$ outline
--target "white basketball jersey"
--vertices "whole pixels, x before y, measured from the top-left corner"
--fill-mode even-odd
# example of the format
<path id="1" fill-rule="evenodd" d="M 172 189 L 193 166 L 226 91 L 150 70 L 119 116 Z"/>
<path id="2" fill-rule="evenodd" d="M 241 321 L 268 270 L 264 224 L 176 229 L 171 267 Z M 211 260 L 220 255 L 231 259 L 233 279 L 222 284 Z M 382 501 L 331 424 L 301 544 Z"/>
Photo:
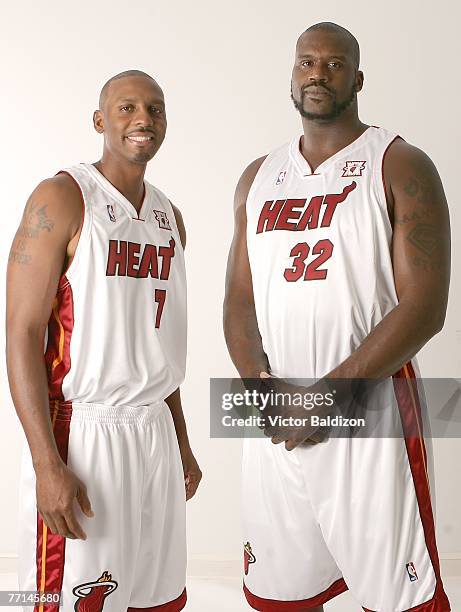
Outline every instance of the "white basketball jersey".
<path id="1" fill-rule="evenodd" d="M 383 156 L 397 135 L 381 128 L 369 127 L 360 137 L 325 161 L 313 172 L 301 153 L 299 137 L 269 154 L 258 171 L 247 199 L 247 239 L 258 325 L 273 374 L 278 377 L 301 378 L 316 378 L 324 376 L 350 355 L 379 322 L 397 303 L 391 256 L 392 230 L 388 215 L 382 176 Z"/>
<path id="2" fill-rule="evenodd" d="M 69 268 L 61 278 L 48 328 L 48 338 L 45 356 L 48 372 L 50 398 L 80 403 L 139 406 L 154 403 L 165 398 L 177 388 L 184 379 L 186 348 L 186 292 L 184 255 L 171 204 L 165 195 L 145 180 L 145 195 L 139 216 L 131 203 L 91 164 L 80 164 L 65 170 L 76 182 L 81 190 L 84 207 L 83 226 L 75 254 Z"/>

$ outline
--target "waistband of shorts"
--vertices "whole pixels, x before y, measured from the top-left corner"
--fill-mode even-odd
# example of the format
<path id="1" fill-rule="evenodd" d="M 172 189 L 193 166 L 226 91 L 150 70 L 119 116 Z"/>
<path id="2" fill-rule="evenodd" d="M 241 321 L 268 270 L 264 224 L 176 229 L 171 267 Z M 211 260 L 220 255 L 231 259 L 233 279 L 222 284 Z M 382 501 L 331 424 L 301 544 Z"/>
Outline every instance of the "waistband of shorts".
<path id="1" fill-rule="evenodd" d="M 80 420 L 102 423 L 124 424 L 137 423 L 148 423 L 163 413 L 168 407 L 165 401 L 161 400 L 155 403 L 140 406 L 120 405 L 113 406 L 104 404 L 63 401 L 52 401 L 50 403 L 50 410 L 52 422 L 57 420 L 61 421 Z"/>

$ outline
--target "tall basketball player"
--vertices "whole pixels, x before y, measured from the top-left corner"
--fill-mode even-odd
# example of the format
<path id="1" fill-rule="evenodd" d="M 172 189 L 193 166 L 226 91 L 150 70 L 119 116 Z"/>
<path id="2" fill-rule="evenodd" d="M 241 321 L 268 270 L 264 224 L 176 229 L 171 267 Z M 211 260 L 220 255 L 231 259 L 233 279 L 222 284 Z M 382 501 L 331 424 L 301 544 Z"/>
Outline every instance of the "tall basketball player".
<path id="1" fill-rule="evenodd" d="M 427 155 L 385 128 L 365 125 L 358 117 L 357 96 L 364 82 L 357 41 L 345 28 L 326 22 L 309 27 L 298 39 L 292 78 L 292 100 L 302 119 L 303 135 L 250 164 L 240 179 L 235 195 L 235 233 L 229 257 L 225 306 L 225 334 L 232 359 L 242 377 L 308 378 L 317 380 L 367 378 L 398 379 L 405 384 L 395 398 L 402 436 L 393 438 L 330 438 L 319 444 L 315 423 L 304 431 L 301 440 L 297 431 L 279 431 L 271 439 L 245 439 L 243 481 L 244 493 L 245 593 L 250 606 L 259 611 L 322 610 L 322 604 L 349 588 L 364 610 L 379 612 L 447 612 L 450 608 L 441 580 L 427 470 L 428 454 L 422 437 L 405 437 L 405 426 L 418 423 L 421 417 L 415 380 L 415 354 L 444 325 L 449 279 L 449 221 L 446 201 L 437 171 Z"/>
<path id="2" fill-rule="evenodd" d="M 30 197 L 12 247 L 8 271 L 7 348 L 8 370 L 12 397 L 31 449 L 24 456 L 21 492 L 20 590 L 62 592 L 64 612 L 147 610 L 175 612 L 185 607 L 185 499 L 193 496 L 202 476 L 188 441 L 179 388 L 184 377 L 186 350 L 186 292 L 184 259 L 185 231 L 180 212 L 161 191 L 144 180 L 145 168 L 163 142 L 167 125 L 163 92 L 154 79 L 136 69 L 116 75 L 104 85 L 94 120 L 95 130 L 104 136 L 104 149 L 100 162 L 75 165 L 40 183 Z M 42 603 L 34 609 L 40 612 L 57 612 L 58 606 Z"/>

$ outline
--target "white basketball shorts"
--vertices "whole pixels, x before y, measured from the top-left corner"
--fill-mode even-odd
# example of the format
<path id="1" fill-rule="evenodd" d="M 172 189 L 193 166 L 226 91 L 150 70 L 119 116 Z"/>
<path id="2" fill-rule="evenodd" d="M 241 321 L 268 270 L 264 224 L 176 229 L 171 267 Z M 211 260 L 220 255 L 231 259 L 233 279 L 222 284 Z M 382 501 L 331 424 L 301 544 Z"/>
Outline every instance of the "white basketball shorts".
<path id="1" fill-rule="evenodd" d="M 86 517 L 75 501 L 76 516 L 87 535 L 86 541 L 66 539 L 49 531 L 36 509 L 35 476 L 29 451 L 25 449 L 22 467 L 20 509 L 20 558 L 19 581 L 20 590 L 47 592 L 62 592 L 62 608 L 52 604 L 37 604 L 33 612 L 133 612 L 139 610 L 162 612 L 176 612 L 184 608 L 186 601 L 185 581 L 186 559 L 185 518 L 185 491 L 182 465 L 173 420 L 168 406 L 163 401 L 158 404 L 138 407 L 51 402 L 54 435 L 62 458 L 73 472 L 85 483 L 94 514 L 92 518 Z"/>
<path id="2" fill-rule="evenodd" d="M 447 612 L 451 609 L 441 581 L 428 474 L 428 455 L 423 436 L 405 437 L 404 431 L 421 431 L 422 421 L 416 386 L 409 376 L 408 387 L 400 386 L 399 406 L 402 437 L 330 438 L 321 444 L 300 446 L 288 452 L 283 444 L 275 445 L 268 439 L 246 439 L 244 443 L 243 468 L 244 590 L 248 602 L 252 608 L 265 612 L 299 612 L 317 607 L 348 589 L 366 612 Z"/>

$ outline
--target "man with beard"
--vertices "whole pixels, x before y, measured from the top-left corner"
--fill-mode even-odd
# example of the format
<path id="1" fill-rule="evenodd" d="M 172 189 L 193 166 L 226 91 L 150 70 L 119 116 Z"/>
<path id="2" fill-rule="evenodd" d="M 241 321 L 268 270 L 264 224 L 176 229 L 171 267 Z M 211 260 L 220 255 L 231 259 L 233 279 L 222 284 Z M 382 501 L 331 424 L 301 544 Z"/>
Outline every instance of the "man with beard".
<path id="1" fill-rule="evenodd" d="M 20 589 L 63 593 L 63 611 L 80 610 L 181 610 L 185 605 L 185 500 L 194 495 L 202 475 L 188 442 L 179 389 L 184 377 L 186 352 L 185 228 L 179 211 L 161 191 L 144 180 L 147 162 L 153 158 L 164 140 L 167 127 L 164 94 L 154 78 L 135 69 L 114 76 L 104 85 L 94 120 L 95 130 L 104 136 L 103 156 L 97 163 L 75 165 L 40 183 L 31 195 L 11 250 L 7 292 L 8 370 L 12 397 L 31 449 L 24 456 L 21 491 Z M 36 607 L 41 612 L 54 612 L 58 607 L 44 604 Z M 42 347 L 47 332 L 45 355 Z"/>
<path id="2" fill-rule="evenodd" d="M 351 33 L 334 23 L 319 23 L 306 30 L 298 39 L 292 77 L 292 100 L 302 119 L 303 135 L 248 165 L 237 186 L 235 200 L 235 231 L 228 262 L 224 319 L 226 339 L 232 359 L 242 378 L 269 380 L 268 388 L 294 385 L 280 379 L 316 379 L 314 385 L 297 390 L 325 392 L 335 388 L 335 379 L 388 379 L 402 436 L 391 438 L 323 437 L 314 420 L 304 428 L 269 429 L 270 440 L 245 439 L 243 461 L 244 548 L 252 552 L 252 564 L 246 563 L 245 595 L 253 609 L 265 611 L 323 610 L 322 604 L 349 588 L 364 610 L 438 612 L 451 610 L 441 580 L 429 486 L 428 457 L 422 433 L 414 435 L 422 420 L 415 381 L 415 353 L 443 327 L 449 282 L 449 225 L 447 205 L 438 173 L 427 155 L 388 130 L 363 124 L 358 117 L 357 95 L 365 81 L 359 66 L 359 45 Z M 321 403 L 308 413 L 317 417 L 328 416 L 330 408 Z"/>

